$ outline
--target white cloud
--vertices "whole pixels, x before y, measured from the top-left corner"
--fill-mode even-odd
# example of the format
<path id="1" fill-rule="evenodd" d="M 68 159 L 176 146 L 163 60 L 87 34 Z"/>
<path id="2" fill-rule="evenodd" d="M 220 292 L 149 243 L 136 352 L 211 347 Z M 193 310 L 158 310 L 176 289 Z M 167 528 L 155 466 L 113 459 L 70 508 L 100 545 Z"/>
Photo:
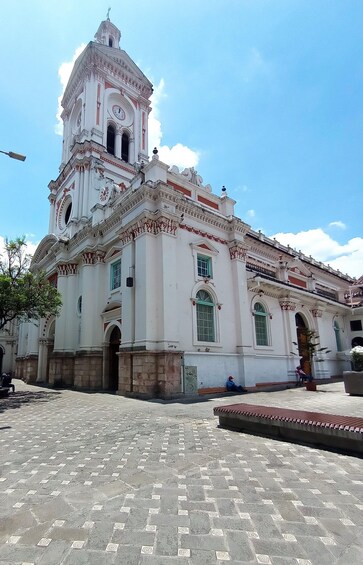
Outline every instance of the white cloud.
<path id="1" fill-rule="evenodd" d="M 246 214 L 247 214 L 247 216 L 251 218 L 255 217 L 255 210 L 251 209 L 249 210 L 248 210 Z"/>
<path id="2" fill-rule="evenodd" d="M 336 227 L 342 229 L 346 229 L 346 226 L 342 221 L 338 220 L 339 221 L 334 221 L 329 223 L 329 227 Z"/>
<path id="3" fill-rule="evenodd" d="M 307 255 L 311 255 L 314 259 L 330 264 L 333 268 L 348 274 L 353 277 L 360 277 L 363 273 L 363 238 L 359 237 L 352 238 L 346 243 L 342 245 L 332 238 L 320 228 L 313 229 L 296 233 L 283 233 L 281 232 L 271 236 L 284 245 L 300 250 Z"/>
<path id="4" fill-rule="evenodd" d="M 162 78 L 159 83 L 155 88 L 151 98 L 152 108 L 149 118 L 149 154 L 151 154 L 154 147 L 158 148 L 159 156 L 162 161 L 170 165 L 176 165 L 182 169 L 188 167 L 194 167 L 198 164 L 200 155 L 199 152 L 179 143 L 178 143 L 171 147 L 162 144 L 162 137 L 163 137 L 159 115 L 159 106 L 160 102 L 166 95 L 164 91 L 165 83 Z"/>
<path id="5" fill-rule="evenodd" d="M 57 122 L 55 126 L 55 133 L 59 135 L 63 135 L 63 123 L 61 119 L 61 115 L 62 111 L 61 102 L 67 84 L 73 68 L 75 62 L 78 57 L 82 52 L 86 46 L 86 44 L 81 44 L 75 51 L 71 61 L 61 63 L 61 64 L 58 70 L 58 76 L 59 76 L 62 88 L 62 92 L 58 98 L 58 108 L 56 118 L 57 118 Z"/>

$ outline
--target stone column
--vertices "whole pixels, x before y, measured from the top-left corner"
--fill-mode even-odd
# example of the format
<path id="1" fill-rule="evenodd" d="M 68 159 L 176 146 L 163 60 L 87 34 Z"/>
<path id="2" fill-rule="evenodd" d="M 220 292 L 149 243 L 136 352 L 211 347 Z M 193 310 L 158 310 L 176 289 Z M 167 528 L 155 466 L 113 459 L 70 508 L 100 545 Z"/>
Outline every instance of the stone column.
<path id="1" fill-rule="evenodd" d="M 134 136 L 130 136 L 129 141 L 129 162 L 131 163 L 135 163 L 137 160 L 135 150 L 135 138 Z"/>
<path id="2" fill-rule="evenodd" d="M 166 217 L 160 216 L 155 223 L 155 231 L 158 235 L 156 240 L 157 246 L 157 250 L 160 259 L 161 271 L 149 268 L 149 273 L 154 271 L 154 283 L 159 291 L 159 297 L 161 309 L 159 325 L 160 329 L 160 334 L 155 336 L 160 348 L 170 351 L 170 346 L 179 350 L 178 319 L 178 314 L 179 308 L 177 290 L 177 282 L 175 276 L 177 269 L 177 241 L 176 237 L 177 227 L 176 221 Z M 151 307 L 154 312 L 155 319 L 157 319 L 157 304 L 151 304 Z"/>
<path id="3" fill-rule="evenodd" d="M 38 366 L 36 382 L 41 383 L 46 381 L 46 373 L 48 353 L 47 339 L 42 338 L 39 339 L 38 362 Z"/>
<path id="4" fill-rule="evenodd" d="M 316 336 L 320 343 L 319 348 L 325 345 L 321 343 L 321 339 L 323 334 L 323 324 L 322 320 L 323 314 L 323 308 L 315 307 L 310 309 L 312 315 L 314 320 L 314 329 L 316 333 Z M 319 358 L 324 358 L 324 351 L 321 355 L 314 355 L 312 362 L 313 368 L 312 366 L 314 378 L 323 378 L 329 375 L 328 374 L 327 363 L 324 361 L 317 362 L 316 359 Z"/>
<path id="5" fill-rule="evenodd" d="M 139 163 L 140 159 L 139 156 L 141 151 L 140 130 L 140 107 L 138 102 L 137 107 L 137 108 L 134 114 L 134 129 L 133 133 L 134 141 L 135 161 Z"/>
<path id="6" fill-rule="evenodd" d="M 237 352 L 245 354 L 251 353 L 253 342 L 252 328 L 250 320 L 250 314 L 246 315 L 246 312 L 250 313 L 250 302 L 248 294 L 246 270 L 246 260 L 247 246 L 239 241 L 235 240 L 229 244 L 229 249 L 232 271 L 234 295 L 234 302 L 236 305 L 236 334 Z"/>
<path id="7" fill-rule="evenodd" d="M 134 345 L 135 333 L 135 263 L 134 250 L 135 244 L 132 233 L 129 229 L 122 237 L 123 248 L 122 249 L 122 304 L 122 348 L 129 348 Z M 133 286 L 128 288 L 126 285 L 126 278 L 132 278 Z"/>
<path id="8" fill-rule="evenodd" d="M 102 374 L 102 389 L 107 390 L 109 386 L 109 344 L 104 342 L 103 347 L 103 353 Z"/>
<path id="9" fill-rule="evenodd" d="M 74 188 L 73 197 L 74 199 L 72 203 L 72 207 L 73 217 L 78 220 L 79 220 L 81 216 L 82 204 L 82 198 L 81 181 L 82 179 L 81 168 L 79 165 L 75 165 L 75 171 L 76 171 Z"/>
<path id="10" fill-rule="evenodd" d="M 94 291 L 93 300 L 93 310 L 94 320 L 99 320 L 99 323 L 92 323 L 93 331 L 93 347 L 98 347 L 101 351 L 103 342 L 103 327 L 100 318 L 101 310 L 104 303 L 103 298 L 103 291 L 105 284 L 109 284 L 109 281 L 105 279 L 105 252 L 97 250 L 94 255 L 93 278 L 93 287 Z"/>
<path id="11" fill-rule="evenodd" d="M 120 126 L 116 128 L 115 145 L 115 156 L 119 158 L 121 158 L 121 148 L 122 130 L 122 126 L 121 128 Z"/>
<path id="12" fill-rule="evenodd" d="M 294 301 L 287 299 L 281 299 L 279 302 L 282 312 L 283 331 L 284 339 L 285 353 L 287 361 L 287 372 L 294 370 L 298 363 L 296 357 L 294 360 L 294 364 L 292 364 L 291 359 L 291 352 L 293 348 L 293 341 L 297 341 L 296 330 L 295 316 L 296 304 Z"/>
<path id="13" fill-rule="evenodd" d="M 76 310 L 78 297 L 76 292 L 77 290 L 77 277 L 78 267 L 77 263 L 71 263 L 67 265 L 67 273 L 68 277 L 67 282 L 67 296 L 68 298 L 66 306 L 67 310 L 66 316 L 64 349 L 69 352 L 74 352 L 77 341 L 77 321 Z"/>
<path id="14" fill-rule="evenodd" d="M 51 193 L 48 197 L 48 199 L 50 203 L 50 209 L 49 226 L 48 233 L 54 233 L 55 231 L 55 203 L 56 199 L 55 194 Z"/>
<path id="15" fill-rule="evenodd" d="M 62 305 L 60 313 L 56 321 L 55 332 L 54 350 L 59 351 L 64 351 L 65 347 L 65 342 L 66 320 L 67 312 L 66 308 L 67 302 L 67 264 L 59 264 L 57 268 L 58 277 L 57 288 L 60 293 L 62 297 Z"/>
<path id="16" fill-rule="evenodd" d="M 82 204 L 82 218 L 86 219 L 89 215 L 89 192 L 90 188 L 89 184 L 90 172 L 90 167 L 89 163 L 85 163 L 84 165 L 83 180 L 83 188 L 82 195 L 83 193 Z"/>
<path id="17" fill-rule="evenodd" d="M 94 294 L 93 290 L 95 253 L 91 252 L 84 252 L 82 256 L 81 286 L 82 304 L 80 345 L 80 349 L 89 349 L 93 346 L 92 337 L 93 331 L 92 327 L 94 307 Z"/>

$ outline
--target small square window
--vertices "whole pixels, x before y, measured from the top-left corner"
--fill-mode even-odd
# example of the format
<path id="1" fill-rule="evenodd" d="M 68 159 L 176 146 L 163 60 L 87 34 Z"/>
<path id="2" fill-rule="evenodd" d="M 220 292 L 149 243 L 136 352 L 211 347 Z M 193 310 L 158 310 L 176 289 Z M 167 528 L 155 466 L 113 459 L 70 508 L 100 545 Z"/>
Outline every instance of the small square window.
<path id="1" fill-rule="evenodd" d="M 350 327 L 351 331 L 362 331 L 362 321 L 360 320 L 352 320 L 354 321 L 350 321 Z"/>
<path id="2" fill-rule="evenodd" d="M 198 253 L 197 260 L 197 264 L 198 276 L 205 278 L 212 278 L 212 265 L 211 258 L 206 256 L 200 255 Z"/>
<path id="3" fill-rule="evenodd" d="M 119 260 L 112 264 L 111 265 L 111 290 L 115 290 L 121 286 L 121 260 Z"/>

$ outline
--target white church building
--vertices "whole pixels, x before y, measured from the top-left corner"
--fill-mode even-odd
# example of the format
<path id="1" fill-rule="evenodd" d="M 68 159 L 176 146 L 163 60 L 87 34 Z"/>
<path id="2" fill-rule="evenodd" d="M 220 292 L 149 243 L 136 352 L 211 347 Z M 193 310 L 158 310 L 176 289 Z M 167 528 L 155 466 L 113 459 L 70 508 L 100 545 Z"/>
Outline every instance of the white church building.
<path id="1" fill-rule="evenodd" d="M 156 149 L 148 156 L 148 121 L 152 84 L 120 46 L 120 30 L 108 19 L 101 23 L 95 36 L 76 61 L 62 100 L 64 126 L 62 160 L 58 177 L 49 184 L 50 219 L 49 232 L 39 244 L 32 261 L 32 269 L 44 270 L 62 295 L 63 304 L 60 316 L 20 325 L 15 375 L 31 382 L 89 390 L 107 390 L 129 395 L 167 397 L 182 393 L 204 392 L 223 385 L 229 374 L 246 387 L 257 388 L 262 385 L 295 382 L 296 354 L 304 355 L 306 329 L 315 330 L 319 336 L 321 345 L 330 349 L 312 368 L 317 379 L 340 375 L 351 366 L 343 352 L 350 348 L 354 339 L 363 341 L 361 300 L 352 304 L 353 279 L 252 229 L 234 214 L 234 202 L 223 188 L 217 196 L 193 168 L 181 171 L 162 162 Z"/>

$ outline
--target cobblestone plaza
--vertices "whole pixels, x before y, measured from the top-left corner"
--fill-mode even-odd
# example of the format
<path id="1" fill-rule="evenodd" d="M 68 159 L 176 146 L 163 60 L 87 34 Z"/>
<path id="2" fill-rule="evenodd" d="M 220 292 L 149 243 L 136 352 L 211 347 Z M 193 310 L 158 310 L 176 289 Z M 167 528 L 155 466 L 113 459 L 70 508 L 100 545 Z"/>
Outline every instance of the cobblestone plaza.
<path id="1" fill-rule="evenodd" d="M 115 563 L 169 565 L 175 564 L 254 563 L 281 565 L 355 565 L 363 562 L 363 464 L 360 458 L 218 428 L 218 420 L 212 415 L 215 406 L 240 402 L 239 396 L 190 401 L 148 402 L 105 394 L 88 394 L 67 390 L 57 391 L 31 386 L 15 380 L 17 392 L 0 401 L 0 497 L 0 564 L 106 565 Z M 345 396 L 340 383 L 321 386 L 321 395 L 298 389 L 242 396 L 244 402 L 301 408 L 306 403 L 310 409 L 338 410 L 348 402 L 351 415 L 362 413 L 361 399 Z"/>

